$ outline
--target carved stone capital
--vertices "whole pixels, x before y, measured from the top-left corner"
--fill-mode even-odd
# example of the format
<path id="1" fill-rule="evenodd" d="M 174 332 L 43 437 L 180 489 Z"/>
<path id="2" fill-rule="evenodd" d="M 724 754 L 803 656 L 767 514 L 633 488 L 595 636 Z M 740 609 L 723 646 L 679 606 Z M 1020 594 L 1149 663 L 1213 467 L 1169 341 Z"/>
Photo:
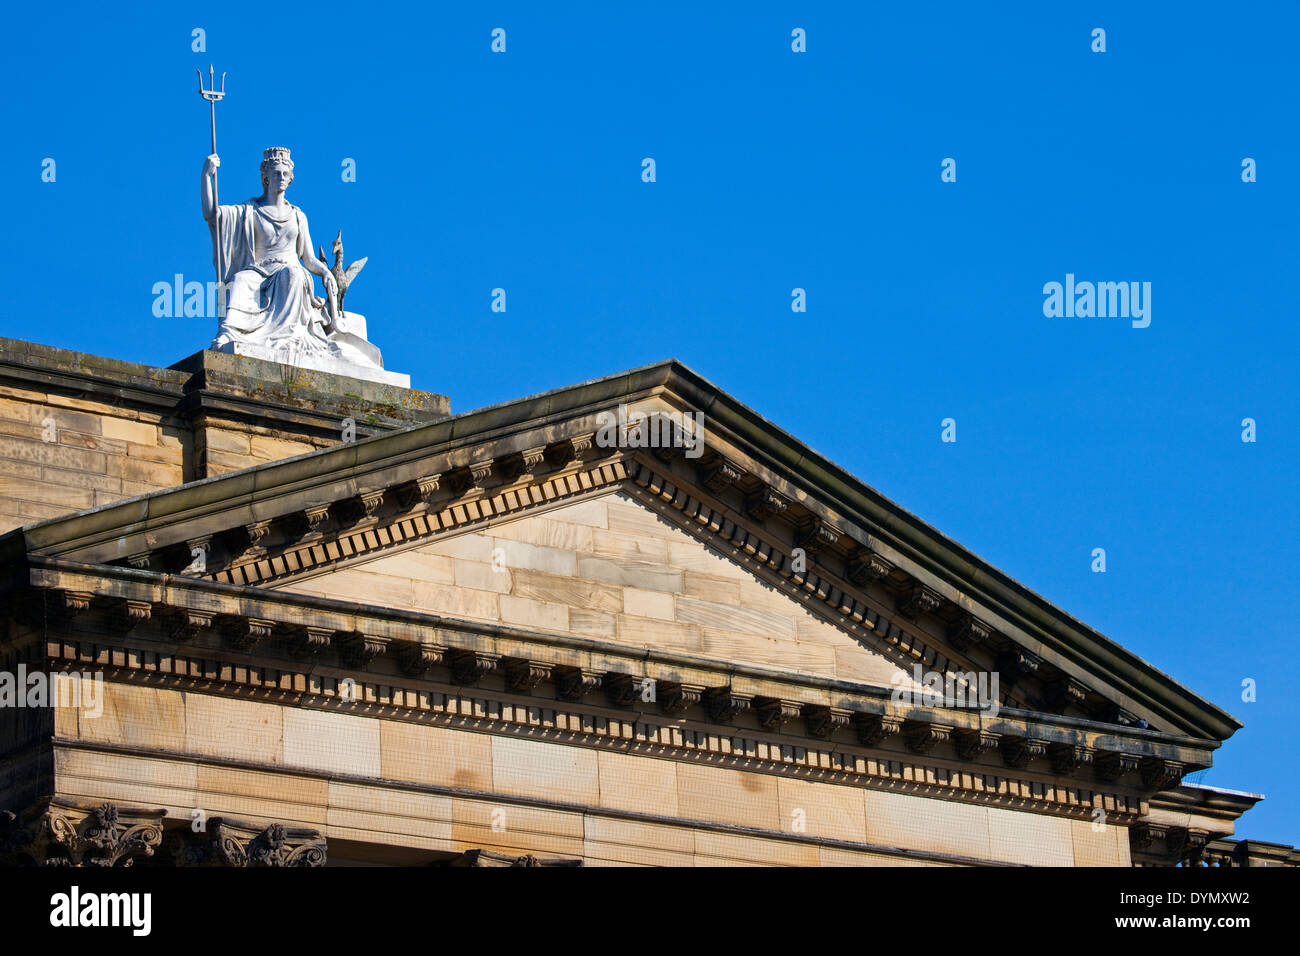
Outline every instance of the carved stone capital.
<path id="1" fill-rule="evenodd" d="M 284 523 L 286 531 L 292 538 L 300 539 L 320 535 L 331 511 L 330 505 L 319 505 L 309 507 L 287 516 Z"/>
<path id="2" fill-rule="evenodd" d="M 319 534 L 329 515 L 330 507 L 326 505 L 307 508 L 301 512 L 301 526 L 305 529 L 303 534 L 308 535 Z"/>
<path id="3" fill-rule="evenodd" d="M 630 422 L 627 431 L 627 448 L 647 448 L 659 461 L 670 462 L 684 458 L 688 447 L 698 450 L 692 458 L 698 459 L 703 447 L 695 444 L 695 435 L 683 427 L 683 420 L 690 420 L 690 413 L 654 411 L 647 415 L 642 424 Z"/>
<path id="4" fill-rule="evenodd" d="M 1087 686 L 1080 682 L 1068 676 L 1062 676 L 1045 683 L 1043 689 L 1045 706 L 1053 713 L 1062 714 L 1070 707 L 1083 708 L 1088 692 Z"/>
<path id="5" fill-rule="evenodd" d="M 62 621 L 66 621 L 90 609 L 93 595 L 89 592 L 63 590 L 61 589 L 54 592 L 51 596 L 51 603 L 54 617 Z"/>
<path id="6" fill-rule="evenodd" d="M 129 866 L 138 858 L 151 856 L 161 843 L 163 820 L 167 811 L 160 808 L 121 807 L 113 803 L 85 804 L 57 799 L 41 801 L 20 814 L 0 811 L 0 863 L 104 867 Z"/>
<path id="7" fill-rule="evenodd" d="M 253 522 L 243 525 L 242 529 L 244 534 L 245 542 L 243 548 L 244 554 L 259 554 L 265 552 L 265 542 L 273 524 L 272 520 L 262 520 Z"/>
<path id="8" fill-rule="evenodd" d="M 375 520 L 384 502 L 385 492 L 381 490 L 366 493 L 341 501 L 335 507 L 336 519 L 341 527 L 349 527 Z"/>
<path id="9" fill-rule="evenodd" d="M 1140 821 L 1129 827 L 1130 849 L 1135 865 L 1152 866 L 1176 866 L 1180 864 L 1191 867 L 1202 866 L 1210 834 L 1206 829 Z"/>
<path id="10" fill-rule="evenodd" d="M 212 547 L 212 542 L 214 535 L 209 534 L 192 538 L 186 540 L 184 549 L 181 554 L 179 574 L 205 574 Z"/>
<path id="11" fill-rule="evenodd" d="M 249 867 L 317 867 L 325 865 L 327 853 L 326 841 L 318 829 L 288 827 L 277 822 L 267 826 L 226 818 L 213 818 L 208 821 L 209 839 L 202 839 L 202 834 L 186 839 L 187 856 L 184 862 L 194 865 Z"/>
<path id="12" fill-rule="evenodd" d="M 1025 676 L 1036 673 L 1041 663 L 1041 658 L 1017 646 L 1013 646 L 1005 649 L 997 655 L 995 666 L 1000 675 L 1000 682 L 1004 688 L 1010 688 Z"/>
<path id="13" fill-rule="evenodd" d="M 496 463 L 494 459 L 486 459 L 471 463 L 467 466 L 457 469 L 450 473 L 448 480 L 452 493 L 459 496 L 482 491 L 487 482 L 492 478 Z"/>
<path id="14" fill-rule="evenodd" d="M 91 608 L 94 595 L 89 592 L 71 591 L 60 589 L 27 589 L 15 595 L 11 604 L 12 612 L 17 619 L 28 626 L 39 627 L 51 622 L 66 623 Z"/>
<path id="15" fill-rule="evenodd" d="M 53 592 L 53 611 L 55 611 L 55 617 L 61 620 L 70 620 L 90 609 L 92 594 L 87 591 L 63 591 Z"/>

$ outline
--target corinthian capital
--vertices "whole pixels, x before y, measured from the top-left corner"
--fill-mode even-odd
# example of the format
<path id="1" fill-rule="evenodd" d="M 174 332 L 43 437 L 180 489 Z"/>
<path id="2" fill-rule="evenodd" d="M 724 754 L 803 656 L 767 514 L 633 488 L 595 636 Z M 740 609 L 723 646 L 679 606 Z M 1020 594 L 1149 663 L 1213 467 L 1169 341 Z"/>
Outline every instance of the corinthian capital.
<path id="1" fill-rule="evenodd" d="M 112 867 L 129 866 L 138 858 L 151 856 L 161 843 L 165 809 L 125 807 L 110 803 L 94 805 L 59 799 L 41 801 L 17 814 L 6 811 L 0 814 L 0 864 L 22 864 Z"/>

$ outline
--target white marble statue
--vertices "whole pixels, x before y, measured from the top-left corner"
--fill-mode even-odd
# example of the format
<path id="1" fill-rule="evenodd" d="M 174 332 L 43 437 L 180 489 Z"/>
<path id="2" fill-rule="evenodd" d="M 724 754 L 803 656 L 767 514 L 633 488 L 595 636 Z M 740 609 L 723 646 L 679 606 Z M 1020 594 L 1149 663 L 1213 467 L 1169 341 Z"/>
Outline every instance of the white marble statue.
<path id="1" fill-rule="evenodd" d="M 263 195 L 235 205 L 215 205 L 213 175 L 221 161 L 216 154 L 208 156 L 203 166 L 201 192 L 203 216 L 209 222 L 219 279 L 228 288 L 217 334 L 210 349 L 409 387 L 409 376 L 384 371 L 380 351 L 366 339 L 365 317 L 339 310 L 338 282 L 325 263 L 315 256 L 305 214 L 284 197 L 293 177 L 293 163 L 287 148 L 274 147 L 264 150 L 261 172 Z M 322 277 L 327 297 L 315 296 L 311 273 Z"/>

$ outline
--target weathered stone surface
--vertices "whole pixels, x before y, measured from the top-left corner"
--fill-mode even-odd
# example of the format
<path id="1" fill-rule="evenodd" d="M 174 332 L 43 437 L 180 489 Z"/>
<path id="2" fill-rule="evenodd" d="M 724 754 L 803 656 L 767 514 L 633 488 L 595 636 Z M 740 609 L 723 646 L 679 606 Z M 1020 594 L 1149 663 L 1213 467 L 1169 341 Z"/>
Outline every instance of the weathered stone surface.
<path id="1" fill-rule="evenodd" d="M 492 742 L 492 772 L 495 787 L 499 792 L 589 804 L 599 803 L 599 782 L 596 752 L 586 749 L 515 738 L 498 738 Z"/>
<path id="2" fill-rule="evenodd" d="M 347 714 L 300 710 L 286 710 L 283 715 L 284 725 L 284 761 L 286 766 L 361 776 L 378 776 L 381 768 L 380 745 L 380 721 Z"/>
<path id="3" fill-rule="evenodd" d="M 770 472 L 759 446 L 717 452 L 730 473 L 700 492 L 698 470 L 678 456 L 592 449 L 590 421 L 531 428 L 505 406 L 22 532 L 5 540 L 29 545 L 39 613 L 18 607 L 15 645 L 43 633 L 51 659 L 110 667 L 114 687 L 96 726 L 64 711 L 22 739 L 50 741 L 52 772 L 20 761 L 0 767 L 0 798 L 46 777 L 64 795 L 155 806 L 184 822 L 195 810 L 247 820 L 260 834 L 273 824 L 343 841 L 355 862 L 444 862 L 450 859 L 580 858 L 607 863 L 787 864 L 1124 863 L 1137 817 L 1184 850 L 1240 813 L 1241 797 L 1151 796 L 1209 758 L 1203 741 L 1120 723 L 1153 700 L 1139 681 L 1103 708 L 1098 687 L 1062 670 L 1047 633 L 1026 636 L 985 607 L 977 579 L 970 596 L 861 531 L 868 512 L 816 514 L 867 495 L 802 451 L 807 490 Z M 59 446 L 62 463 L 13 458 L 0 489 L 0 515 L 24 506 L 24 482 L 49 482 L 69 502 L 134 491 L 155 482 L 339 443 L 337 417 L 296 388 L 223 393 L 238 412 L 216 412 L 193 375 L 153 384 L 119 408 L 70 395 L 56 375 L 18 391 L 19 369 L 0 366 L 0 438 Z M 1061 713 L 1026 715 L 1014 699 L 996 719 L 936 706 L 889 702 L 890 687 L 913 663 L 944 669 L 963 614 L 994 622 L 965 646 L 977 668 L 1013 645 L 1066 690 Z M 176 569 L 192 541 L 203 541 L 218 583 Z M 970 741 L 1036 740 L 1035 760 L 1009 760 Z M 786 551 L 812 534 L 821 542 L 806 573 L 790 569 Z M 857 575 L 864 554 L 889 562 L 884 576 Z M 1199 721 L 1221 719 L 1207 706 L 1170 700 Z M 46 442 L 42 417 L 51 408 L 68 414 Z M 1086 826 L 1093 805 L 1112 815 L 1103 831 Z M 782 496 L 779 508 L 751 503 L 764 488 Z M 1072 774 L 1056 759 L 1063 747 L 1081 755 Z M 1019 689 L 1037 694 L 1043 681 L 1028 669 Z M 1111 727 L 1078 723 L 1081 704 Z M 900 593 L 925 598 L 904 603 L 914 619 L 896 617 Z M 931 555 L 937 567 L 949 559 L 941 540 Z M 900 520 L 889 535 L 915 536 Z M 533 413 L 561 411 L 547 398 Z M 125 628 L 121 608 L 139 610 Z"/>
<path id="4" fill-rule="evenodd" d="M 350 417 L 356 424 L 358 437 L 444 417 L 449 413 L 448 397 L 311 371 L 299 376 L 291 390 L 284 385 L 283 365 L 209 351 L 197 353 L 167 370 L 0 337 L 0 475 L 0 530 L 192 481 L 300 454 L 342 441 L 341 423 Z"/>

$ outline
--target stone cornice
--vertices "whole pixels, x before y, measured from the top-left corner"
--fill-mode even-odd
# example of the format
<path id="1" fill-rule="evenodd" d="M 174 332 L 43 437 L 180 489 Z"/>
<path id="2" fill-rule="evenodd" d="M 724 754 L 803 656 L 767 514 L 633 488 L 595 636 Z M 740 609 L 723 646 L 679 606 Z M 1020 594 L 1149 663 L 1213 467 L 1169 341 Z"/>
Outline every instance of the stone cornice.
<path id="1" fill-rule="evenodd" d="M 1264 799 L 1262 795 L 1185 783 L 1163 791 L 1151 797 L 1151 811 L 1190 815 L 1222 822 L 1228 832 L 1239 817 Z"/>
<path id="2" fill-rule="evenodd" d="M 323 436 L 337 435 L 342 418 L 353 417 L 360 435 L 379 434 L 448 414 L 447 397 L 409 390 L 399 390 L 408 401 L 407 409 L 386 406 L 383 400 L 389 393 L 372 383 L 335 376 L 333 380 L 363 393 L 357 398 L 311 388 L 309 382 L 296 387 L 294 396 L 266 395 L 267 370 L 279 370 L 277 365 L 245 357 L 203 351 L 169 368 L 161 368 L 0 337 L 0 380 L 39 391 L 52 392 L 159 415 L 195 419 L 234 419 L 271 428 L 288 425 L 295 431 L 315 432 Z M 249 366 L 263 366 L 260 378 L 249 373 Z M 367 412 L 357 420 L 357 407 L 364 405 Z"/>
<path id="3" fill-rule="evenodd" d="M 337 680 L 326 676 L 277 674 L 267 682 L 253 669 L 235 667 L 207 669 L 197 660 L 187 676 L 110 665 L 104 668 L 106 680 L 252 699 L 276 704 L 532 739 L 811 780 L 1088 820 L 1101 807 L 1117 826 L 1136 822 L 1146 813 L 1147 803 L 1139 793 L 1100 786 L 1088 779 L 1046 781 L 998 767 L 958 767 L 938 753 L 870 753 L 858 747 L 804 741 L 754 730 L 663 717 L 655 712 L 623 712 L 513 696 L 445 684 L 410 692 L 385 683 L 356 684 L 353 701 Z M 224 763 L 200 753 L 163 752 L 152 748 L 54 737 L 54 748 L 88 749 Z M 161 663 L 178 671 L 187 667 L 170 661 Z"/>
<path id="4" fill-rule="evenodd" d="M 32 526 L 0 539 L 0 563 L 34 550 L 100 562 L 120 559 L 205 533 L 280 518 L 303 509 L 414 481 L 431 472 L 453 472 L 485 457 L 501 459 L 538 448 L 544 436 L 548 447 L 593 433 L 596 414 L 621 403 L 653 398 L 678 407 L 703 411 L 708 419 L 709 447 L 727 462 L 719 474 L 716 458 L 708 475 L 696 475 L 696 482 L 711 481 L 717 494 L 744 495 L 741 511 L 763 487 L 798 506 L 785 508 L 781 520 L 801 523 L 806 544 L 837 567 L 850 547 L 868 547 L 880 560 L 856 567 L 890 567 L 890 588 L 909 587 L 919 614 L 935 604 L 956 623 L 962 612 L 973 614 L 1030 658 L 1044 661 L 1042 679 L 1072 678 L 1096 688 L 1103 698 L 1093 703 L 1119 723 L 1131 709 L 1161 725 L 1197 736 L 1225 739 L 1241 725 L 1233 718 L 997 571 L 806 447 L 677 362 L 668 362 L 400 431 Z M 690 461 L 663 462 L 670 469 L 692 468 Z M 1075 695 L 1080 690 L 1053 683 Z"/>
<path id="5" fill-rule="evenodd" d="M 518 473 L 489 489 L 495 459 L 480 456 L 454 469 L 445 491 L 437 473 L 381 489 L 348 495 L 332 503 L 305 505 L 301 510 L 234 529 L 185 539 L 184 547 L 160 545 L 152 552 L 128 554 L 127 563 L 139 569 L 190 571 L 186 565 L 199 542 L 206 554 L 218 545 L 207 576 L 220 581 L 265 586 L 319 574 L 385 553 L 415 546 L 428 539 L 556 504 L 615 485 L 678 521 L 684 531 L 699 538 L 866 643 L 883 642 L 883 650 L 905 666 L 917 661 L 942 672 L 1000 669 L 1005 688 L 1020 688 L 1002 702 L 1012 706 L 1034 700 L 1042 710 L 1063 713 L 1063 698 L 1048 691 L 1064 682 L 1077 689 L 1071 701 L 1085 711 L 1104 713 L 1107 722 L 1134 724 L 1117 705 L 1081 682 L 1066 677 L 965 610 L 960 610 L 861 544 L 849 542 L 838 530 L 794 505 L 755 518 L 748 505 L 753 493 L 742 491 L 735 512 L 676 481 L 648 459 L 613 456 L 602 462 L 588 437 L 579 436 L 529 450 L 537 466 L 547 457 L 558 471 L 548 476 Z M 849 579 L 864 565 L 882 570 L 869 578 L 888 581 L 888 590 L 869 600 L 866 587 L 828 576 L 827 564 L 840 564 Z M 729 466 L 716 454 L 697 467 L 707 476 Z M 945 638 L 965 651 L 965 659 L 952 659 L 942 652 Z M 916 618 L 923 613 L 938 619 L 927 638 Z M 722 491 L 750 477 L 734 468 Z M 987 658 L 982 667 L 971 663 L 978 655 Z M 792 560 L 802 549 L 805 560 Z"/>
<path id="6" fill-rule="evenodd" d="M 970 866 L 1023 867 L 1029 864 L 948 852 L 865 842 L 682 816 L 597 806 L 547 797 L 478 790 L 449 783 L 433 784 L 384 780 L 385 789 L 397 792 L 441 795 L 471 800 L 486 800 L 495 805 L 515 806 L 556 811 L 606 819 L 726 834 L 893 857 L 897 859 Z M 336 771 L 325 772 L 230 757 L 217 757 L 129 745 L 111 744 L 55 737 L 53 743 L 67 752 L 108 753 L 179 763 L 201 760 L 208 766 L 289 775 L 296 779 L 311 778 L 365 786 L 374 784 L 374 779 L 362 775 Z M 925 792 L 909 781 L 901 780 L 893 785 L 885 785 L 879 788 L 914 794 Z M 637 752 L 638 745 L 610 740 L 607 748 Z M 1020 801 L 1001 799 L 1002 804 L 1019 805 Z M 546 730 L 529 736 L 549 736 Z M 458 721 L 455 726 L 466 726 L 466 722 Z M 725 764 L 731 761 L 713 760 Z"/>
<path id="7" fill-rule="evenodd" d="M 32 557 L 28 595 L 45 594 L 41 610 L 53 609 L 49 621 L 62 624 L 87 611 L 108 611 L 125 599 L 153 605 L 160 621 L 171 621 L 174 614 L 217 613 L 228 602 L 237 601 L 249 621 L 267 621 L 287 632 L 299 628 L 305 611 L 320 630 L 381 636 L 397 647 L 427 648 L 435 632 L 455 646 L 482 651 L 494 649 L 507 657 L 529 657 L 513 653 L 521 643 L 633 662 L 649 662 L 686 671 L 703 670 L 715 676 L 732 675 L 772 689 L 770 696 L 782 697 L 795 688 L 822 694 L 861 694 L 888 702 L 891 689 L 766 666 L 663 650 L 632 647 L 610 641 L 329 598 L 318 595 L 258 588 L 111 566 L 90 566 L 58 559 Z M 1216 740 L 1147 729 L 1119 727 L 1087 719 L 1002 707 L 998 718 L 1024 720 L 1035 726 L 1064 728 L 1104 734 L 1118 741 L 1150 741 L 1156 748 L 1140 746 L 1133 753 L 1172 755 L 1158 746 L 1190 747 L 1205 757 L 1220 744 Z M 978 709 L 908 706 L 908 713 L 979 713 Z M 25 606 L 23 594 L 12 595 L 13 607 Z M 71 614 L 57 610 L 69 606 L 75 609 Z"/>
<path id="8" fill-rule="evenodd" d="M 77 585 L 75 594 L 92 594 L 90 609 L 68 619 L 53 619 L 44 638 L 30 600 L 16 627 L 35 629 L 11 634 L 7 654 L 54 667 L 101 666 L 115 679 L 269 699 L 419 720 L 437 699 L 477 696 L 498 710 L 523 696 L 533 709 L 558 700 L 554 714 L 569 714 L 556 728 L 599 726 L 629 709 L 674 733 L 693 726 L 712 740 L 752 739 L 753 747 L 821 754 L 813 765 L 829 769 L 845 759 L 872 759 L 911 775 L 916 753 L 939 762 L 945 775 L 1023 779 L 1027 792 L 1098 792 L 1133 801 L 1165 785 L 1172 770 L 1207 765 L 1213 743 L 1149 731 L 1127 731 L 1082 720 L 1003 709 L 993 719 L 975 710 L 896 705 L 887 689 L 686 655 L 633 648 L 592 640 L 354 605 L 318 598 L 159 576 L 125 569 L 72 569 L 65 564 L 38 573 L 44 584 Z M 169 623 L 192 605 L 235 604 L 241 608 L 236 635 L 259 634 L 254 644 L 234 643 L 216 629 L 203 630 L 183 645 L 172 641 Z M 98 617 L 108 614 L 91 578 L 102 575 L 98 589 L 157 609 L 157 619 L 126 632 L 108 632 Z M 304 664 L 298 648 L 304 606 L 319 631 L 332 637 Z M 640 692 L 647 677 L 664 691 L 663 703 L 646 705 Z M 340 699 L 339 685 L 350 678 L 360 694 L 355 701 Z M 1074 748 L 1082 759 L 1062 763 L 1056 756 L 1061 748 Z M 412 655 L 423 660 L 418 678 L 405 664 Z M 375 655 L 357 655 L 357 642 L 372 644 Z M 971 733 L 983 736 L 988 746 L 970 747 Z M 575 693 L 575 678 L 588 682 L 587 694 Z M 62 607 L 64 590 L 44 592 Z M 885 729 L 869 735 L 864 720 Z M 603 684 L 606 694 L 589 693 Z"/>
<path id="9" fill-rule="evenodd" d="M 43 391 L 50 389 L 86 398 L 96 398 L 110 404 L 122 404 L 151 409 L 163 414 L 175 408 L 184 396 L 184 385 L 190 376 L 184 372 L 109 359 L 7 338 L 0 338 L 0 377 Z"/>

